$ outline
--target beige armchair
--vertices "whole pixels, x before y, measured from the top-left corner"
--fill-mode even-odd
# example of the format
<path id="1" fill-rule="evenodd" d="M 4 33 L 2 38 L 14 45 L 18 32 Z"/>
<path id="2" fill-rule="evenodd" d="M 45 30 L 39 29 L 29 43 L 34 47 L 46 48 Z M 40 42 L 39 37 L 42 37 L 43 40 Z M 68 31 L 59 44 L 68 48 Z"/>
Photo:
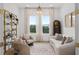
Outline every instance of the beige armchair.
<path id="1" fill-rule="evenodd" d="M 24 44 L 23 40 L 15 40 L 13 43 L 13 48 L 8 49 L 5 54 L 8 55 L 12 55 L 16 54 L 21 55 L 29 55 L 30 54 L 30 50 L 29 46 L 25 43 Z"/>

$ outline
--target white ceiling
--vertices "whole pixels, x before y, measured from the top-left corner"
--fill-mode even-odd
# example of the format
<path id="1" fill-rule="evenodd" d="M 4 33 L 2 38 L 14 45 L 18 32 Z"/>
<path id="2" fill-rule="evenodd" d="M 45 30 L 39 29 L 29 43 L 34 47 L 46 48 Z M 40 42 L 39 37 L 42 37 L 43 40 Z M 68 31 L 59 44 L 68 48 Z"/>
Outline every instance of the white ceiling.
<path id="1" fill-rule="evenodd" d="M 19 5 L 17 6 L 22 8 L 29 7 L 38 7 L 40 4 L 40 7 L 62 7 L 64 5 L 61 3 L 20 3 L 16 5 Z"/>
<path id="2" fill-rule="evenodd" d="M 49 7 L 60 8 L 64 6 L 64 5 L 68 5 L 72 3 L 67 4 L 69 3 L 9 3 L 11 4 L 8 3 L 9 6 L 10 4 L 14 6 L 15 4 L 16 7 L 23 8 L 29 7 L 36 8 L 40 5 L 40 7 Z M 3 3 L 6 5 L 7 5 L 7 3 Z"/>

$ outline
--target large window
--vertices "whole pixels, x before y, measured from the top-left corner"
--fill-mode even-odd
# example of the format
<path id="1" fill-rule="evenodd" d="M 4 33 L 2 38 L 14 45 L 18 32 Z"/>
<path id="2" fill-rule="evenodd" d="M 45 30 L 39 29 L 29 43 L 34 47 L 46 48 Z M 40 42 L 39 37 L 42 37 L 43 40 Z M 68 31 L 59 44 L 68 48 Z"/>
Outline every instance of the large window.
<path id="1" fill-rule="evenodd" d="M 42 21 L 43 33 L 49 33 L 49 16 L 42 16 Z"/>
<path id="2" fill-rule="evenodd" d="M 30 16 L 30 33 L 36 33 L 36 16 Z"/>

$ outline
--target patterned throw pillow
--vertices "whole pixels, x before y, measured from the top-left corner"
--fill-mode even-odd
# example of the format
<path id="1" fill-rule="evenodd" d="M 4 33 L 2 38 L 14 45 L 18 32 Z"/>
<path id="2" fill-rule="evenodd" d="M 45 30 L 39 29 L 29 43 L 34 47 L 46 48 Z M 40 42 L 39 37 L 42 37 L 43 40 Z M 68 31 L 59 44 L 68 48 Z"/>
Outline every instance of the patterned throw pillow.
<path id="1" fill-rule="evenodd" d="M 63 39 L 61 43 L 62 44 L 64 44 L 67 39 L 66 37 L 63 37 Z"/>
<path id="2" fill-rule="evenodd" d="M 63 37 L 62 34 L 56 34 L 56 40 L 62 41 Z"/>
<path id="3" fill-rule="evenodd" d="M 67 40 L 65 40 L 65 43 L 69 43 L 73 41 L 72 38 L 73 37 L 67 37 Z"/>

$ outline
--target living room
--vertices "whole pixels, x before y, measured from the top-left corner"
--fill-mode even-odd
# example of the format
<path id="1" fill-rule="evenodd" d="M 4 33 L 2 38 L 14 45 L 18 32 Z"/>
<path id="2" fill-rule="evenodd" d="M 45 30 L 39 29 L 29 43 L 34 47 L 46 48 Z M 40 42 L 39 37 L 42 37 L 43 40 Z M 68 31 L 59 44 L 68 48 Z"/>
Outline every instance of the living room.
<path id="1" fill-rule="evenodd" d="M 75 55 L 75 14 L 74 16 L 75 8 L 75 3 L 0 3 L 0 9 L 1 9 L 0 13 L 2 13 L 2 9 L 3 11 L 3 14 L 5 10 L 10 12 L 10 14 L 15 14 L 17 17 L 15 18 L 18 18 L 17 24 L 17 28 L 16 33 L 17 31 L 17 35 L 18 36 L 14 37 L 15 42 L 16 41 L 22 38 L 23 40 L 27 41 L 28 45 L 26 48 L 24 46 L 24 48 L 28 50 L 26 51 L 25 49 L 22 53 L 22 51 L 21 51 L 20 55 L 21 53 L 24 55 L 26 54 L 27 55 Z M 12 52 L 14 48 L 13 48 L 9 46 L 7 50 L 7 48 L 5 49 L 4 47 L 6 42 L 6 38 L 3 39 L 4 35 L 5 37 L 4 33 L 6 33 L 4 29 L 6 29 L 6 26 L 4 26 L 3 18 L 4 19 L 6 20 L 5 17 L 4 18 L 1 14 L 0 18 L 0 42 L 5 42 L 0 48 L 0 54 L 3 55 L 4 53 L 9 55 L 15 52 Z M 15 54 L 19 54 L 19 51 L 18 53 L 16 52 Z M 57 25 L 55 26 L 55 23 Z M 20 41 L 16 42 L 19 44 L 18 42 Z M 16 46 L 15 43 L 14 46 Z M 11 15 L 9 16 L 12 17 Z M 73 16 L 73 21 L 72 19 Z M 57 27 L 58 28 L 54 28 L 56 27 Z M 27 52 L 25 53 L 24 53 L 23 52 Z M 69 38 L 69 42 L 68 40 Z M 66 40 L 66 44 L 65 42 Z M 23 43 L 24 45 L 24 42 Z M 5 50 L 7 51 L 4 51 Z"/>

